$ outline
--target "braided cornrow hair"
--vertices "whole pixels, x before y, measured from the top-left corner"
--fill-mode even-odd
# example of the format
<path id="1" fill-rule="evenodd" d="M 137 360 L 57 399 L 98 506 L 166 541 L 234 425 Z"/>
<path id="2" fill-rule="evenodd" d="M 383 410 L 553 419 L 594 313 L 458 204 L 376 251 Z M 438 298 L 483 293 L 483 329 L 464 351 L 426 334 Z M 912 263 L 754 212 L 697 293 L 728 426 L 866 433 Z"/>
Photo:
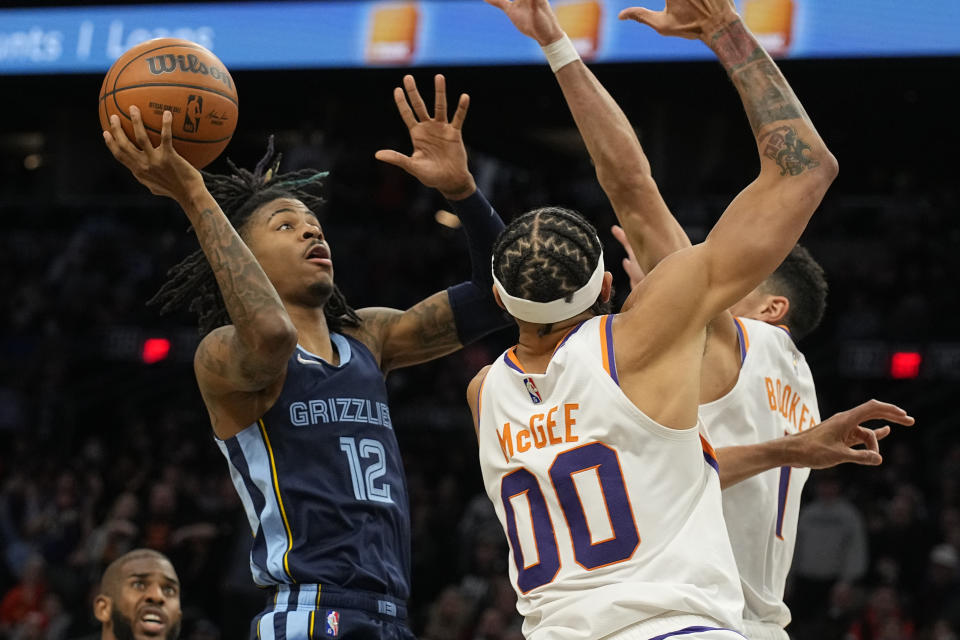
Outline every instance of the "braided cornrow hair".
<path id="1" fill-rule="evenodd" d="M 231 161 L 227 160 L 232 173 L 223 175 L 202 172 L 205 184 L 235 229 L 239 232 L 252 213 L 265 203 L 284 197 L 300 200 L 308 209 L 317 210 L 324 202 L 322 190 L 327 173 L 306 169 L 283 174 L 278 173 L 281 154 L 275 153 L 273 136 L 270 136 L 266 153 L 252 172 L 238 167 Z M 148 306 L 161 306 L 161 315 L 184 307 L 197 314 L 201 336 L 231 322 L 214 274 L 202 250 L 198 249 L 167 272 L 169 279 L 148 302 Z M 358 326 L 361 320 L 335 285 L 330 297 L 324 305 L 324 312 L 329 329 L 336 332 L 347 326 Z"/>
<path id="2" fill-rule="evenodd" d="M 551 206 L 536 209 L 518 216 L 501 233 L 493 247 L 494 271 L 497 278 L 510 295 L 536 302 L 547 302 L 570 295 L 586 284 L 597 266 L 603 248 L 594 227 L 578 213 L 569 209 Z M 610 313 L 610 302 L 602 303 L 598 300 L 591 308 L 594 314 Z"/>

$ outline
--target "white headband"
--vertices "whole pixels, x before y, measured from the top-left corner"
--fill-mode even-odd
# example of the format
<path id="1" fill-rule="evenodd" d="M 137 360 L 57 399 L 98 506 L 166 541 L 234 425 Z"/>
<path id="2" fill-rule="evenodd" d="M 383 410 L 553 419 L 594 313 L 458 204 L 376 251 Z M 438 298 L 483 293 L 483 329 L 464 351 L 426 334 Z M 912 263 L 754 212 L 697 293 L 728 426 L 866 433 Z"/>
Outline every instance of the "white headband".
<path id="1" fill-rule="evenodd" d="M 531 323 L 546 324 L 557 322 L 573 317 L 589 308 L 595 303 L 601 292 L 604 273 L 605 273 L 602 250 L 596 267 L 588 282 L 572 294 L 547 302 L 536 302 L 509 295 L 494 273 L 493 280 L 502 301 L 508 312 L 514 317 Z"/>

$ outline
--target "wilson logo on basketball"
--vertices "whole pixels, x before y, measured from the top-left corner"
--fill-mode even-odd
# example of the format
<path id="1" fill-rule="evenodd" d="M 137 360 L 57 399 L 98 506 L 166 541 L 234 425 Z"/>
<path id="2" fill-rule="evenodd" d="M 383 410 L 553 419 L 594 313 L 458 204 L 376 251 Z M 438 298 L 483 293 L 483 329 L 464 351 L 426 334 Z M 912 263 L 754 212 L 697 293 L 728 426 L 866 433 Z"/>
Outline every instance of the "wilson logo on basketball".
<path id="1" fill-rule="evenodd" d="M 191 54 L 183 55 L 165 54 L 146 58 L 150 73 L 154 75 L 160 75 L 178 71 L 206 75 L 223 83 L 227 87 L 232 89 L 231 78 L 227 72 L 215 66 L 209 66 L 200 60 L 197 56 Z"/>

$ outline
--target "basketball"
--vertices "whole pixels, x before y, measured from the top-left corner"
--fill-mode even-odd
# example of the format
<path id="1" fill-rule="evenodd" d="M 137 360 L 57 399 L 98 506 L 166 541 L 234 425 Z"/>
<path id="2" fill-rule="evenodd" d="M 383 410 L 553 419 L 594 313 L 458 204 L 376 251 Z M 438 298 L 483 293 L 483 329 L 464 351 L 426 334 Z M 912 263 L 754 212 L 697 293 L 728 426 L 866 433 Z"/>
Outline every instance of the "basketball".
<path id="1" fill-rule="evenodd" d="M 99 116 L 102 129 L 109 130 L 110 115 L 119 115 L 125 133 L 134 141 L 134 134 L 128 108 L 134 105 L 140 109 L 144 125 L 153 144 L 159 146 L 163 111 L 170 110 L 173 116 L 173 145 L 177 152 L 197 168 L 202 168 L 217 158 L 229 142 L 236 128 L 238 113 L 237 91 L 233 79 L 221 61 L 209 50 L 193 42 L 176 38 L 157 38 L 136 45 L 118 58 L 104 78 L 99 97 Z"/>

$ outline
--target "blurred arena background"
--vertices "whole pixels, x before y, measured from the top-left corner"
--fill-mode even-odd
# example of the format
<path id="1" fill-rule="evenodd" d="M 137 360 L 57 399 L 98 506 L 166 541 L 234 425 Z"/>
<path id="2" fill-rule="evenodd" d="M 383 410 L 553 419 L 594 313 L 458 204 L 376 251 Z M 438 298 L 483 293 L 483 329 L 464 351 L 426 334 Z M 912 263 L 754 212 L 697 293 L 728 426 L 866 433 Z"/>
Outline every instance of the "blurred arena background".
<path id="1" fill-rule="evenodd" d="M 247 523 L 213 438 L 190 368 L 197 328 L 191 315 L 162 317 L 145 306 L 169 267 L 196 246 L 175 204 L 152 196 L 112 159 L 102 142 L 94 105 L 112 42 L 125 44 L 133 29 L 130 17 L 112 41 L 110 11 L 129 9 L 121 2 L 42 2 L 0 3 L 0 532 L 0 638 L 64 640 L 93 632 L 89 591 L 108 562 L 134 546 L 151 546 L 170 555 L 183 580 L 184 639 L 241 639 L 264 598 L 249 579 Z M 786 74 L 842 169 L 802 240 L 827 270 L 831 288 L 825 323 L 801 344 L 817 380 L 823 416 L 873 397 L 899 403 L 918 419 L 916 428 L 898 428 L 883 444 L 884 466 L 815 472 L 808 483 L 787 601 L 795 611 L 791 633 L 796 639 L 949 640 L 960 636 L 960 341 L 957 279 L 960 267 L 957 107 L 952 92 L 960 75 L 960 9 L 952 2 L 793 0 L 793 14 L 807 23 L 770 28 Z M 477 181 L 506 220 L 534 205 L 564 204 L 587 214 L 604 233 L 614 221 L 553 77 L 534 53 L 517 50 L 515 64 L 483 64 L 523 40 L 497 11 L 479 1 L 434 1 L 389 6 L 414 9 L 411 41 L 392 34 L 374 48 L 374 24 L 342 58 L 309 59 L 311 49 L 334 52 L 348 22 L 300 25 L 316 36 L 295 46 L 279 31 L 246 23 L 246 49 L 272 56 L 270 63 L 233 62 L 218 40 L 212 48 L 231 69 L 240 92 L 239 130 L 223 156 L 249 167 L 263 154 L 268 133 L 276 134 L 286 170 L 312 166 L 332 171 L 323 222 L 337 263 L 336 280 L 353 306 L 406 306 L 463 278 L 470 266 L 458 230 L 439 223 L 444 201 L 398 169 L 374 161 L 377 148 L 410 148 L 390 94 L 410 64 L 422 88 L 437 70 L 446 73 L 450 94 L 472 94 L 464 133 Z M 474 372 L 514 342 L 515 332 L 504 331 L 441 361 L 391 374 L 388 385 L 410 488 L 413 529 L 413 630 L 425 640 L 520 638 L 502 531 L 482 489 L 464 390 Z M 756 154 L 739 100 L 720 67 L 697 42 L 676 50 L 631 49 L 623 33 L 649 44 L 657 37 L 641 25 L 608 26 L 622 2 L 579 2 L 601 8 L 580 39 L 597 60 L 596 73 L 634 122 L 670 206 L 695 240 L 701 240 L 731 198 L 755 176 Z M 87 37 L 78 17 L 79 41 L 52 42 L 21 23 L 23 11 L 101 5 Z M 503 25 L 504 40 L 464 41 L 445 32 L 443 6 L 467 4 Z M 229 22 L 231 12 L 268 3 L 185 5 L 153 2 L 135 19 L 164 27 L 164 11 L 204 7 Z M 621 301 L 629 285 L 617 267 L 623 251 L 605 234 Z M 308 5 L 322 17 L 325 3 L 274 3 L 269 10 L 294 16 Z M 367 22 L 377 18 L 362 2 L 337 2 L 330 11 L 364 11 Z M 58 46 L 57 58 L 80 72 L 43 67 Z M 87 59 L 64 60 L 89 37 Z M 304 54 L 285 66 L 281 55 L 287 46 Z M 812 26 L 822 7 L 827 26 Z"/>

